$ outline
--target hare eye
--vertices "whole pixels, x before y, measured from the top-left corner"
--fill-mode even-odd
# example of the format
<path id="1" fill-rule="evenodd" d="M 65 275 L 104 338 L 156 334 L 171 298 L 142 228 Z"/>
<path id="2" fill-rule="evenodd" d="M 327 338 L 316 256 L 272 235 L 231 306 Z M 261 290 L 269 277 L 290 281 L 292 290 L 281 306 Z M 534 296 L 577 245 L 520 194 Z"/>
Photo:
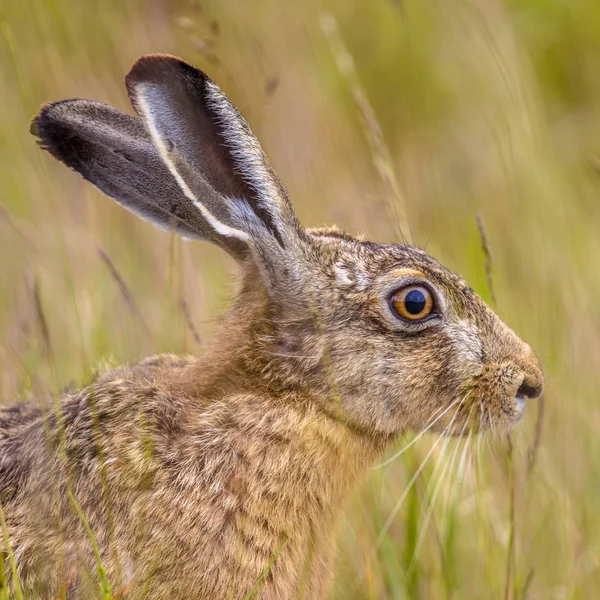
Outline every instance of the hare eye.
<path id="1" fill-rule="evenodd" d="M 395 314 L 402 319 L 410 321 L 416 321 L 423 320 L 431 314 L 434 306 L 432 294 L 426 287 L 414 285 L 408 286 L 397 291 L 393 295 L 391 299 L 391 305 Z"/>

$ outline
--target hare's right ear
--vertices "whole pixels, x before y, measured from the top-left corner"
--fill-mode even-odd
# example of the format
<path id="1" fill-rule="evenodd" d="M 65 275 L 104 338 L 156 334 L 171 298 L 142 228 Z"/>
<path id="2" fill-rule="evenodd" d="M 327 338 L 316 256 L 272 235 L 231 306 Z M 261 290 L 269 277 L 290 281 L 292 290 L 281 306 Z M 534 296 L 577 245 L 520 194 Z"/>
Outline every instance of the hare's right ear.
<path id="1" fill-rule="evenodd" d="M 275 280 L 294 271 L 298 257 L 297 251 L 303 240 L 303 231 L 295 216 L 286 192 L 270 165 L 258 141 L 245 120 L 224 93 L 200 70 L 174 57 L 163 55 L 149 55 L 139 59 L 125 79 L 132 102 L 162 159 L 187 199 L 193 203 L 222 245 L 227 249 L 232 242 L 245 244 L 268 278 Z"/>

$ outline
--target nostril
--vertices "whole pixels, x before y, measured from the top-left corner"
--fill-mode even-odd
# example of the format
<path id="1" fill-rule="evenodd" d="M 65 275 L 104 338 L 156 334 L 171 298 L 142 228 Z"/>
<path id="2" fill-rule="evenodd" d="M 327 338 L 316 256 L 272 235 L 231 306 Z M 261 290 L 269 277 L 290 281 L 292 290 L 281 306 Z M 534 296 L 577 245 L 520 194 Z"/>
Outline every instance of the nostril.
<path id="1" fill-rule="evenodd" d="M 533 382 L 525 378 L 523 382 L 519 388 L 517 392 L 517 396 L 526 397 L 532 399 L 539 397 L 541 394 L 543 389 L 541 385 Z"/>

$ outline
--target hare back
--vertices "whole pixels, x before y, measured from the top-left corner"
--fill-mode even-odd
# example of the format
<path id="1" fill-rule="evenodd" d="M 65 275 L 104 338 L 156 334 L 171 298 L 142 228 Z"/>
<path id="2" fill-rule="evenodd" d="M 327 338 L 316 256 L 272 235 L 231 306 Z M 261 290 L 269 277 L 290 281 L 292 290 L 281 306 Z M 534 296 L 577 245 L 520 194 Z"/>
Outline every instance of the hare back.
<path id="1" fill-rule="evenodd" d="M 51 400 L 23 402 L 0 408 L 0 501 L 9 532 L 10 548 L 2 544 L 5 566 L 9 568 L 9 552 L 14 556 L 23 588 L 57 597 L 62 587 L 72 579 L 76 561 L 89 568 L 89 591 L 96 590 L 90 540 L 86 536 L 81 519 L 73 518 L 77 504 L 93 528 L 102 555 L 112 542 L 119 545 L 107 532 L 107 528 L 115 529 L 108 521 L 119 521 L 120 487 L 134 489 L 135 470 L 123 465 L 116 476 L 111 467 L 117 455 L 122 463 L 126 461 L 127 442 L 149 444 L 150 434 L 168 427 L 169 407 L 177 411 L 175 399 L 165 392 L 170 380 L 195 360 L 166 354 L 148 358 L 136 364 L 98 373 L 88 386 L 79 391 L 65 393 L 58 403 Z M 74 580 L 69 586 L 69 598 L 88 597 L 83 593 L 82 582 Z M 148 433 L 145 440 L 140 434 L 146 425 Z M 106 563 L 112 563 L 107 552 Z M 131 452 L 128 462 L 135 458 Z M 85 559 L 75 561 L 76 555 Z"/>
<path id="2" fill-rule="evenodd" d="M 194 362 L 194 359 L 165 354 L 147 358 L 136 364 L 96 374 L 90 387 L 80 392 L 65 394 L 58 405 L 51 400 L 43 402 L 27 401 L 8 406 L 0 406 L 0 502 L 4 505 L 17 497 L 25 486 L 35 460 L 42 458 L 49 459 L 49 452 L 60 440 L 62 431 L 72 443 L 76 437 L 80 447 L 86 442 L 81 437 L 83 423 L 88 423 L 94 408 L 93 398 L 97 397 L 102 402 L 108 390 L 101 387 L 110 384 L 110 412 L 121 411 L 132 398 L 127 389 L 134 381 L 150 387 L 164 371 L 171 373 Z M 74 451 L 72 444 L 68 450 Z"/>

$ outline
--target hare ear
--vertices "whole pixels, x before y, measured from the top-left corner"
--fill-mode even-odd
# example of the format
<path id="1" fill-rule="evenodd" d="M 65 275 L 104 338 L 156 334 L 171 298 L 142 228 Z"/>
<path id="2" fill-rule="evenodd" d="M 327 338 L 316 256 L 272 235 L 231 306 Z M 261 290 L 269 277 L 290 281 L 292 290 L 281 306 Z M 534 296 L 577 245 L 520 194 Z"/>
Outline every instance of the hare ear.
<path id="1" fill-rule="evenodd" d="M 299 241 L 302 232 L 283 186 L 274 173 L 259 143 L 247 123 L 224 93 L 200 70 L 174 57 L 163 55 L 148 55 L 139 59 L 126 77 L 126 83 L 134 108 L 144 122 L 151 138 L 161 157 L 186 197 L 197 207 L 223 245 L 227 246 L 229 239 L 236 239 L 247 244 L 259 262 L 271 270 L 275 267 L 274 262 L 285 257 Z M 207 188 L 214 193 L 206 194 Z"/>
<path id="2" fill-rule="evenodd" d="M 31 132 L 39 138 L 40 146 L 130 211 L 166 230 L 172 230 L 186 238 L 216 240 L 213 232 L 192 202 L 185 196 L 160 157 L 140 119 L 130 116 L 102 103 L 73 99 L 45 105 L 31 123 Z M 248 251 L 244 245 L 231 244 L 229 249 L 232 254 L 242 257 Z"/>

